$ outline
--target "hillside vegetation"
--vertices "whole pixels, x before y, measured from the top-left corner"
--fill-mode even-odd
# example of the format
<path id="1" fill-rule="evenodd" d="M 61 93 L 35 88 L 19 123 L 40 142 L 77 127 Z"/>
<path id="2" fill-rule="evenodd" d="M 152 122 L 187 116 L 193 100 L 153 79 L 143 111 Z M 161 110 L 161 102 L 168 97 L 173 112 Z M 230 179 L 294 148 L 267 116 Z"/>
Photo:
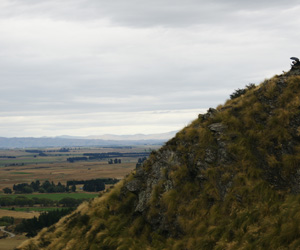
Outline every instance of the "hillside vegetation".
<path id="1" fill-rule="evenodd" d="M 45 229 L 36 237 L 29 240 L 17 249 L 25 250 L 95 249 L 192 249 L 300 249 L 300 83 L 300 70 L 295 68 L 286 73 L 265 81 L 258 86 L 250 85 L 242 91 L 238 91 L 224 104 L 201 115 L 188 126 L 179 132 L 159 150 L 152 153 L 147 161 L 110 191 L 101 197 L 83 204 L 70 215 L 63 218 L 55 225 Z"/>

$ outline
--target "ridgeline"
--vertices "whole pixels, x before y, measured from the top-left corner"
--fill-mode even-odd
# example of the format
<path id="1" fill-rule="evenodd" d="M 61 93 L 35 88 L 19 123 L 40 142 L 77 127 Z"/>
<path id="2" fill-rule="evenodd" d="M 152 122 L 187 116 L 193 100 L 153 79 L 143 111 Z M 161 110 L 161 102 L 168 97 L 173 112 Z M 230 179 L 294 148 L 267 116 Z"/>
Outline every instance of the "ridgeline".
<path id="1" fill-rule="evenodd" d="M 236 91 L 226 103 L 201 115 L 188 126 L 180 131 L 159 150 L 152 153 L 147 161 L 103 196 L 83 204 L 70 215 L 63 218 L 56 224 L 43 230 L 34 238 L 28 240 L 18 248 L 23 250 L 60 249 L 85 250 L 108 249 L 189 249 L 300 249 L 300 87 L 300 69 L 294 65 L 289 72 L 275 76 L 257 86 L 252 84 Z"/>

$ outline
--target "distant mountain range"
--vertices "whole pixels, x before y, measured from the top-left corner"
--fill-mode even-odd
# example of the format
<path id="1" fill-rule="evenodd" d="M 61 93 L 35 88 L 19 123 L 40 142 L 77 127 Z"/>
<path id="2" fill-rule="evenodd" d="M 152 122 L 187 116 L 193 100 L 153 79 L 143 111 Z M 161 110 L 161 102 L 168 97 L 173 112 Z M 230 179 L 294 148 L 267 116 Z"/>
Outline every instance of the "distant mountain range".
<path id="1" fill-rule="evenodd" d="M 0 148 L 25 148 L 48 147 L 63 147 L 96 146 L 125 146 L 162 144 L 171 138 L 174 137 L 177 131 L 172 131 L 172 132 L 156 134 L 152 134 L 144 135 L 146 134 L 124 135 L 115 135 L 111 134 L 99 135 L 94 135 L 85 137 L 62 135 L 64 136 L 50 137 L 42 137 L 38 138 L 30 137 L 16 137 L 12 138 L 0 137 Z"/>
<path id="2" fill-rule="evenodd" d="M 70 136 L 64 135 L 56 137 L 54 138 L 73 139 L 83 139 L 102 140 L 110 140 L 121 141 L 128 140 L 132 141 L 143 140 L 168 140 L 173 137 L 174 137 L 177 132 L 178 131 L 171 131 L 171 132 L 155 134 L 144 134 L 124 135 L 117 135 L 111 134 L 97 135 L 93 135 L 84 137 L 74 136 Z"/>

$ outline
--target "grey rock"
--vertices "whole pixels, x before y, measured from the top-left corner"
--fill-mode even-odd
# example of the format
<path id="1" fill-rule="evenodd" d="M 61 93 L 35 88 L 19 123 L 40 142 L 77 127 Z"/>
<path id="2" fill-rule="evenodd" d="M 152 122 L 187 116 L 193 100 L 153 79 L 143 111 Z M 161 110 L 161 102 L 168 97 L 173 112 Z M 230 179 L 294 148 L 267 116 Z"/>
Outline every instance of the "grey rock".
<path id="1" fill-rule="evenodd" d="M 138 196 L 139 200 L 138 198 L 138 203 L 135 209 L 136 212 L 142 212 L 146 210 L 148 201 L 149 201 L 151 193 L 145 191 L 141 191 Z"/>
<path id="2" fill-rule="evenodd" d="M 224 131 L 227 127 L 221 123 L 214 123 L 208 126 L 208 127 L 212 132 L 216 132 L 220 133 Z"/>
<path id="3" fill-rule="evenodd" d="M 209 109 L 206 114 L 205 114 L 200 117 L 204 120 L 208 120 L 207 119 L 215 117 L 215 116 L 218 111 L 217 110 L 213 108 L 209 108 Z"/>
<path id="4" fill-rule="evenodd" d="M 126 187 L 128 191 L 132 192 L 136 192 L 140 190 L 141 186 L 141 182 L 137 179 L 135 179 L 131 181 L 126 184 L 125 187 Z"/>
<path id="5" fill-rule="evenodd" d="M 204 159 L 206 163 L 213 163 L 216 159 L 217 158 L 215 152 L 212 151 L 214 150 L 207 148 L 209 149 L 206 149 L 205 155 L 205 159 Z"/>

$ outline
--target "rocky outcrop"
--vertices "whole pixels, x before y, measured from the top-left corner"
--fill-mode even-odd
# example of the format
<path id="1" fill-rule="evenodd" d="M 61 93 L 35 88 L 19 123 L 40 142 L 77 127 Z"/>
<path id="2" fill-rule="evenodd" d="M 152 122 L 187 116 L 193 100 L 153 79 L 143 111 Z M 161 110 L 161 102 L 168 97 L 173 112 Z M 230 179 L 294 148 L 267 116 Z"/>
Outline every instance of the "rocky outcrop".
<path id="1" fill-rule="evenodd" d="M 172 167 L 180 164 L 178 158 L 174 152 L 168 150 L 166 151 L 156 153 L 156 157 L 160 160 L 154 162 L 150 170 L 146 171 L 141 167 L 137 167 L 136 172 L 135 179 L 127 184 L 126 189 L 131 192 L 135 192 L 138 188 L 131 188 L 137 183 L 143 183 L 143 185 L 139 185 L 140 189 L 138 193 L 138 202 L 135 209 L 136 212 L 142 212 L 146 211 L 149 205 L 149 201 L 153 194 L 154 188 L 159 182 L 163 182 L 163 187 L 165 192 L 172 189 L 173 185 L 172 181 L 168 179 L 166 171 Z"/>
<path id="2" fill-rule="evenodd" d="M 175 167 L 181 166 L 187 163 L 180 153 L 172 150 L 167 146 L 153 153 L 153 158 L 150 158 L 145 165 L 137 167 L 133 180 L 127 183 L 125 186 L 128 192 L 136 193 L 137 197 L 137 202 L 135 206 L 135 212 L 143 214 L 146 219 L 147 217 L 147 213 L 150 206 L 160 207 L 159 198 L 156 202 L 156 204 L 151 204 L 151 200 L 156 194 L 156 187 L 160 185 L 160 198 L 165 193 L 174 188 L 174 184 L 168 173 Z M 204 171 L 213 165 L 226 165 L 231 163 L 232 161 L 227 150 L 227 144 L 226 140 L 222 138 L 227 128 L 227 126 L 221 123 L 213 123 L 207 126 L 215 142 L 214 145 L 206 145 L 205 154 L 203 159 L 196 157 L 196 151 L 189 151 L 188 156 L 188 168 L 190 171 L 191 178 L 194 178 L 201 183 L 206 182 L 208 179 Z M 172 227 L 174 230 L 174 225 L 169 225 L 163 212 L 147 220 L 152 226 L 154 231 L 159 228 L 165 230 Z M 226 182 L 218 180 L 218 188 L 221 199 L 224 199 L 228 189 L 231 188 L 233 175 Z M 213 119 L 218 112 L 217 110 L 210 108 L 207 113 L 203 115 L 199 115 L 200 119 L 205 120 Z M 185 148 L 190 148 L 192 146 L 187 142 L 183 142 L 174 138 L 172 144 L 178 145 L 183 144 Z M 211 199 L 211 206 L 215 202 Z"/>

